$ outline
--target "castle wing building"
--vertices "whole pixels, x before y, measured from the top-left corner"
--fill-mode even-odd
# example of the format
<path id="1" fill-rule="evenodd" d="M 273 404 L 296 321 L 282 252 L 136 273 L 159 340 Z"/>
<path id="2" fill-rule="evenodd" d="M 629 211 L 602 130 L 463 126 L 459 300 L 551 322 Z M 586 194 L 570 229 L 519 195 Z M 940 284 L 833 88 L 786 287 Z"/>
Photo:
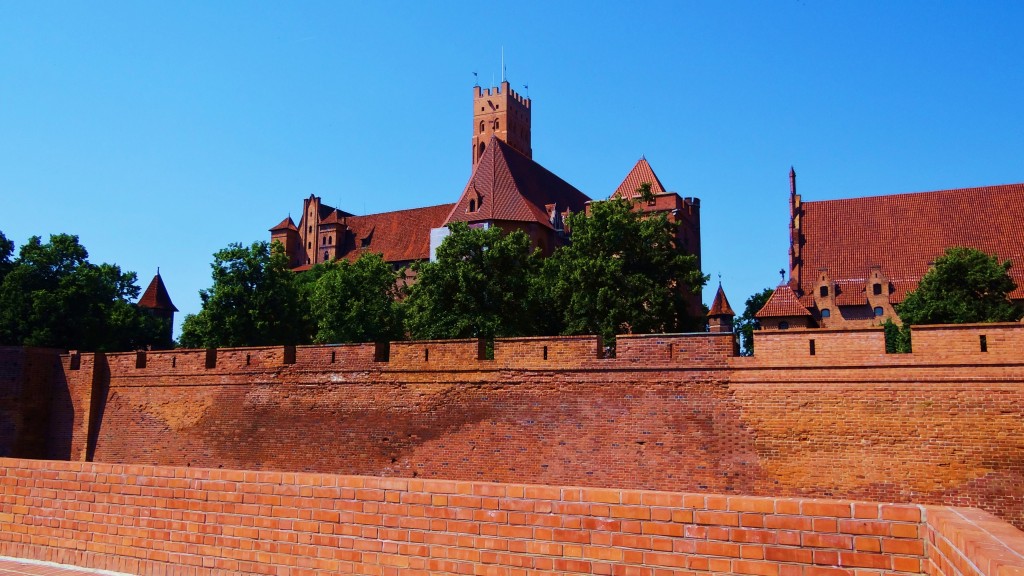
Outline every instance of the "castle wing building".
<path id="1" fill-rule="evenodd" d="M 787 285 L 799 304 L 810 314 L 812 326 L 837 328 L 877 325 L 889 318 L 898 319 L 893 306 L 903 301 L 907 293 L 914 290 L 931 265 L 947 248 L 959 246 L 974 248 L 1013 262 L 1010 274 L 1018 286 L 1009 296 L 1016 300 L 1024 300 L 1024 184 L 1017 184 L 822 201 L 803 202 L 797 193 L 795 171 L 790 171 L 790 280 Z M 764 326 L 784 322 L 770 299 L 758 315 Z M 796 307 L 789 303 L 786 310 L 793 311 Z"/>

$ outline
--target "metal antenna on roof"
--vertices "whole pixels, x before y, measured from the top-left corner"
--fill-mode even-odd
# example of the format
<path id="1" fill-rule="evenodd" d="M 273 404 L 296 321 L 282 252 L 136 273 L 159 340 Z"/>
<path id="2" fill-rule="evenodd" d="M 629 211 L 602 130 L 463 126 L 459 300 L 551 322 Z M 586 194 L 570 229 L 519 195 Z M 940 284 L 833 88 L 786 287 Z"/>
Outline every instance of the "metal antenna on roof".
<path id="1" fill-rule="evenodd" d="M 501 51 L 501 72 L 502 82 L 505 82 L 506 78 L 506 73 L 504 59 L 504 48 L 502 44 Z"/>
<path id="2" fill-rule="evenodd" d="M 526 98 L 529 99 L 529 94 L 528 90 L 529 90 L 528 84 L 524 84 L 523 86 L 525 93 Z"/>

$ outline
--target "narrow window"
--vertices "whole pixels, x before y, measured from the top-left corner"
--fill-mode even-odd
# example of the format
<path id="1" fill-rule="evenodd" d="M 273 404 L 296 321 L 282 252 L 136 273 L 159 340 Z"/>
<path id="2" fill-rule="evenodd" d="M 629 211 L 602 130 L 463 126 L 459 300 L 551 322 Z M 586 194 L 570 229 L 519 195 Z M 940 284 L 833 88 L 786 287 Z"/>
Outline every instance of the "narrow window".
<path id="1" fill-rule="evenodd" d="M 246 354 L 246 364 L 248 367 L 251 363 L 251 356 L 250 354 Z"/>
<path id="2" fill-rule="evenodd" d="M 882 307 L 875 307 L 873 311 L 874 312 L 874 316 L 879 317 L 883 315 L 884 311 Z"/>
<path id="3" fill-rule="evenodd" d="M 176 367 L 176 357 L 174 356 L 172 356 L 172 368 Z"/>
<path id="4" fill-rule="evenodd" d="M 331 353 L 331 359 L 330 361 L 332 364 L 335 363 L 336 359 L 336 353 L 337 352 L 333 351 Z"/>
<path id="5" fill-rule="evenodd" d="M 70 361 L 69 370 L 80 370 L 80 363 L 81 359 L 80 354 L 76 352 L 70 355 Z"/>
<path id="6" fill-rule="evenodd" d="M 322 245 L 326 245 L 327 241 L 326 237 L 322 237 Z"/>
<path id="7" fill-rule="evenodd" d="M 480 133 L 483 133 L 485 130 L 485 122 L 481 120 L 479 125 L 479 129 Z"/>
<path id="8" fill-rule="evenodd" d="M 430 349 L 426 348 L 424 350 L 424 360 L 425 362 L 429 361 L 429 350 Z"/>
<path id="9" fill-rule="evenodd" d="M 311 248 L 311 242 L 307 242 L 307 249 Z"/>
<path id="10" fill-rule="evenodd" d="M 830 309 L 824 309 L 822 310 L 821 311 L 821 317 L 824 318 L 829 318 L 830 316 Z"/>
<path id="11" fill-rule="evenodd" d="M 472 199 L 471 198 L 469 205 L 469 212 L 475 212 L 476 210 L 476 201 Z"/>
<path id="12" fill-rule="evenodd" d="M 820 289 L 820 296 L 823 297 L 827 297 L 829 293 L 828 287 L 826 286 L 821 286 Z"/>
<path id="13" fill-rule="evenodd" d="M 789 327 L 789 323 L 785 321 L 781 321 L 778 325 L 778 329 L 781 330 L 787 330 Z"/>
<path id="14" fill-rule="evenodd" d="M 545 346 L 543 348 L 543 359 L 546 360 L 548 359 L 548 348 L 549 347 Z"/>
<path id="15" fill-rule="evenodd" d="M 329 252 L 325 251 L 324 254 L 324 258 L 323 256 L 324 261 L 330 260 L 329 259 Z"/>
<path id="16" fill-rule="evenodd" d="M 480 141 L 478 148 L 478 158 L 482 156 L 484 152 L 485 148 L 485 143 L 481 142 Z"/>
<path id="17" fill-rule="evenodd" d="M 497 131 L 500 127 L 500 121 L 496 119 L 494 122 L 494 130 Z"/>
<path id="18" fill-rule="evenodd" d="M 308 233 L 311 233 L 312 231 L 312 226 L 310 226 L 312 225 L 308 226 Z"/>
<path id="19" fill-rule="evenodd" d="M 136 368 L 139 369 L 146 368 L 147 361 L 146 352 L 144 351 L 136 351 Z"/>
<path id="20" fill-rule="evenodd" d="M 985 335 L 981 335 L 979 336 L 980 344 L 980 351 L 983 352 L 987 352 L 987 336 Z"/>
<path id="21" fill-rule="evenodd" d="M 810 338 L 809 343 L 809 352 L 811 356 L 814 356 L 816 352 L 815 344 L 815 340 Z"/>
<path id="22" fill-rule="evenodd" d="M 879 283 L 875 283 L 873 286 L 873 294 L 876 295 L 881 295 L 882 293 L 882 285 Z"/>

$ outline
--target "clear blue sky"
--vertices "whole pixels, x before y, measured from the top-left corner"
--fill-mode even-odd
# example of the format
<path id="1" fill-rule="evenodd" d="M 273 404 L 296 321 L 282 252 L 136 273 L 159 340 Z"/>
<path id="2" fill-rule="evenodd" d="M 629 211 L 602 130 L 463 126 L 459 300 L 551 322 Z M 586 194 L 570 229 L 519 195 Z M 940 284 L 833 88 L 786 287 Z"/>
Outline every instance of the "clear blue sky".
<path id="1" fill-rule="evenodd" d="M 313 192 L 334 206 L 359 214 L 454 202 L 470 174 L 471 90 L 475 70 L 484 86 L 499 79 L 502 46 L 510 83 L 532 97 L 534 159 L 595 199 L 608 196 L 643 153 L 668 189 L 701 199 L 704 272 L 713 275 L 704 302 L 713 298 L 718 273 L 737 311 L 752 292 L 777 284 L 787 258 L 788 170 L 795 165 L 805 201 L 1018 182 L 1024 181 L 1024 2 L 803 2 L 527 2 L 450 4 L 429 2 L 0 2 L 0 229 L 20 246 L 32 235 L 77 233 L 95 262 L 106 261 L 137 272 L 143 289 L 159 266 L 181 318 L 199 308 L 198 290 L 209 285 L 212 253 L 232 242 L 267 240 L 268 228 L 301 209 L 301 200 Z"/>

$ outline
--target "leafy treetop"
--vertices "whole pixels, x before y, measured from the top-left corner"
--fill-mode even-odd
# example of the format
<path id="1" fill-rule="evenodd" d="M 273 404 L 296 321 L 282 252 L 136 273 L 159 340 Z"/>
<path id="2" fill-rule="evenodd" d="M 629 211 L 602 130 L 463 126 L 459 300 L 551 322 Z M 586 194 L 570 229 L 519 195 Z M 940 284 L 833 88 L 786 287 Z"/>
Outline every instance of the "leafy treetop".
<path id="1" fill-rule="evenodd" d="M 936 260 L 933 267 L 925 274 L 916 290 L 909 293 L 901 304 L 897 306 L 897 312 L 904 324 L 914 325 L 925 324 L 994 322 L 1016 321 L 1021 318 L 1022 308 L 1009 300 L 1008 294 L 1017 288 L 1008 272 L 1011 266 L 1009 261 L 1000 263 L 998 258 L 972 248 L 952 247 Z"/>

